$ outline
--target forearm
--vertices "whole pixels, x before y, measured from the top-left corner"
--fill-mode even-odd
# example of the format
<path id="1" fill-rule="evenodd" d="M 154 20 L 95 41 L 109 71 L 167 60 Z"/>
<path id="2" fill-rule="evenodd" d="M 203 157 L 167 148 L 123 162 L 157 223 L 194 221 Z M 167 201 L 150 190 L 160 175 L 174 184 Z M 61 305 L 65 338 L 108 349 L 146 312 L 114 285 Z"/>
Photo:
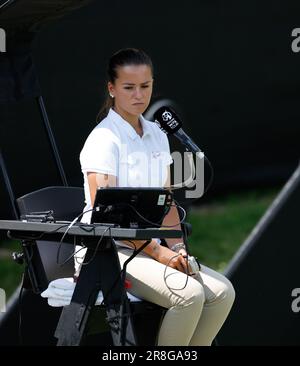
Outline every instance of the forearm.
<path id="1" fill-rule="evenodd" d="M 170 229 L 181 230 L 180 218 L 176 206 L 171 206 L 171 207 L 168 213 L 165 217 L 163 221 L 161 226 L 166 226 Z M 152 240 L 142 251 L 155 259 L 157 259 L 159 255 L 160 247 L 156 240 Z M 129 245 L 134 249 L 138 249 L 144 244 L 146 240 L 132 240 L 124 241 L 125 243 Z M 175 244 L 184 242 L 183 236 L 179 238 L 167 238 L 165 239 L 169 248 L 172 248 Z"/>
<path id="2" fill-rule="evenodd" d="M 171 206 L 171 207 L 168 213 L 165 217 L 162 224 L 162 228 L 165 224 L 169 229 L 179 230 L 181 231 L 180 217 L 179 216 L 178 211 L 176 206 Z M 182 243 L 184 241 L 182 236 L 181 238 L 167 238 L 165 239 L 169 248 L 178 243 Z"/>
<path id="3" fill-rule="evenodd" d="M 159 253 L 160 246 L 157 242 L 157 241 L 152 239 L 151 241 L 142 251 L 155 259 L 157 259 Z M 135 249 L 139 249 L 146 241 L 147 240 L 124 240 L 123 242 Z"/>

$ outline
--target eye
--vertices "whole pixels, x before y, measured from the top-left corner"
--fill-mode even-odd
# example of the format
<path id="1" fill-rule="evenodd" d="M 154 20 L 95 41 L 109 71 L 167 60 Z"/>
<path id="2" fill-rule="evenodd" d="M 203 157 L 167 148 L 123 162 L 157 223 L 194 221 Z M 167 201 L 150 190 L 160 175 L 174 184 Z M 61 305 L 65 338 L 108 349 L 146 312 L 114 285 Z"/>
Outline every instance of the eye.
<path id="1" fill-rule="evenodd" d="M 123 88 L 127 90 L 132 90 L 134 88 L 130 86 L 126 86 L 126 87 Z"/>
<path id="2" fill-rule="evenodd" d="M 143 86 L 141 87 L 143 88 L 149 88 L 149 85 L 145 85 Z"/>

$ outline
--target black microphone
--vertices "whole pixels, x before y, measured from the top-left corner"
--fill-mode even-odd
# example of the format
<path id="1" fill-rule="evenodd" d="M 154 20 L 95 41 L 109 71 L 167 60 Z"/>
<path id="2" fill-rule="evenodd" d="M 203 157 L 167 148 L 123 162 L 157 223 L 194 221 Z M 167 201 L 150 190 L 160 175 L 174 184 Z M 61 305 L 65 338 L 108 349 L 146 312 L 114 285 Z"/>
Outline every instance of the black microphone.
<path id="1" fill-rule="evenodd" d="M 173 135 L 190 151 L 196 154 L 201 158 L 205 156 L 200 149 L 188 135 L 183 131 L 182 126 L 182 122 L 173 110 L 169 107 L 163 106 L 154 113 L 154 117 L 155 123 L 157 123 L 161 130 L 167 134 Z"/>

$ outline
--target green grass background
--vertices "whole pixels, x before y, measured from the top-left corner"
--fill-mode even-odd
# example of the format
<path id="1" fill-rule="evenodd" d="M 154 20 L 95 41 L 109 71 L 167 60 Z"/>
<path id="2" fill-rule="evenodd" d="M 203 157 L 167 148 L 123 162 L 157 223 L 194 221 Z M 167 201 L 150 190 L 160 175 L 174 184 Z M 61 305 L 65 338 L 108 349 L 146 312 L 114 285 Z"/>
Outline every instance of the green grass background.
<path id="1" fill-rule="evenodd" d="M 207 205 L 198 208 L 194 207 L 188 215 L 187 221 L 192 224 L 192 234 L 189 240 L 190 250 L 193 255 L 197 256 L 200 262 L 212 268 L 222 272 L 238 249 L 248 236 L 274 199 L 279 192 L 280 188 L 275 188 L 264 190 L 253 190 L 246 192 L 235 194 L 230 194 Z"/>
<path id="2" fill-rule="evenodd" d="M 192 223 L 192 233 L 188 241 L 191 253 L 199 259 L 201 263 L 219 271 L 223 271 L 234 254 L 250 233 L 278 193 L 281 188 L 271 188 L 273 189 L 254 190 L 227 195 L 212 201 L 206 205 L 193 206 L 188 213 L 186 221 Z M 6 240 L 0 244 L 0 288 L 4 289 L 8 298 L 20 283 L 23 269 L 23 266 L 15 263 L 11 258 L 12 252 L 20 250 L 20 246 L 18 242 Z"/>

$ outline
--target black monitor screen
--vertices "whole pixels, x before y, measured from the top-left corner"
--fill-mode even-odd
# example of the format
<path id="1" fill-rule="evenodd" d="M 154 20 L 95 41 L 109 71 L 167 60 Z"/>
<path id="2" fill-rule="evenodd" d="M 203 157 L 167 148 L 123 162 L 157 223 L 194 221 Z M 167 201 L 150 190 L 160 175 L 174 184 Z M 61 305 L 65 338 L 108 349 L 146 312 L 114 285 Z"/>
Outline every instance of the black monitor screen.
<path id="1" fill-rule="evenodd" d="M 92 214 L 91 223 L 108 223 L 115 224 L 124 228 L 142 228 L 159 227 L 169 210 L 174 195 L 166 188 L 146 187 L 106 187 L 97 189 L 94 205 L 94 210 Z"/>

